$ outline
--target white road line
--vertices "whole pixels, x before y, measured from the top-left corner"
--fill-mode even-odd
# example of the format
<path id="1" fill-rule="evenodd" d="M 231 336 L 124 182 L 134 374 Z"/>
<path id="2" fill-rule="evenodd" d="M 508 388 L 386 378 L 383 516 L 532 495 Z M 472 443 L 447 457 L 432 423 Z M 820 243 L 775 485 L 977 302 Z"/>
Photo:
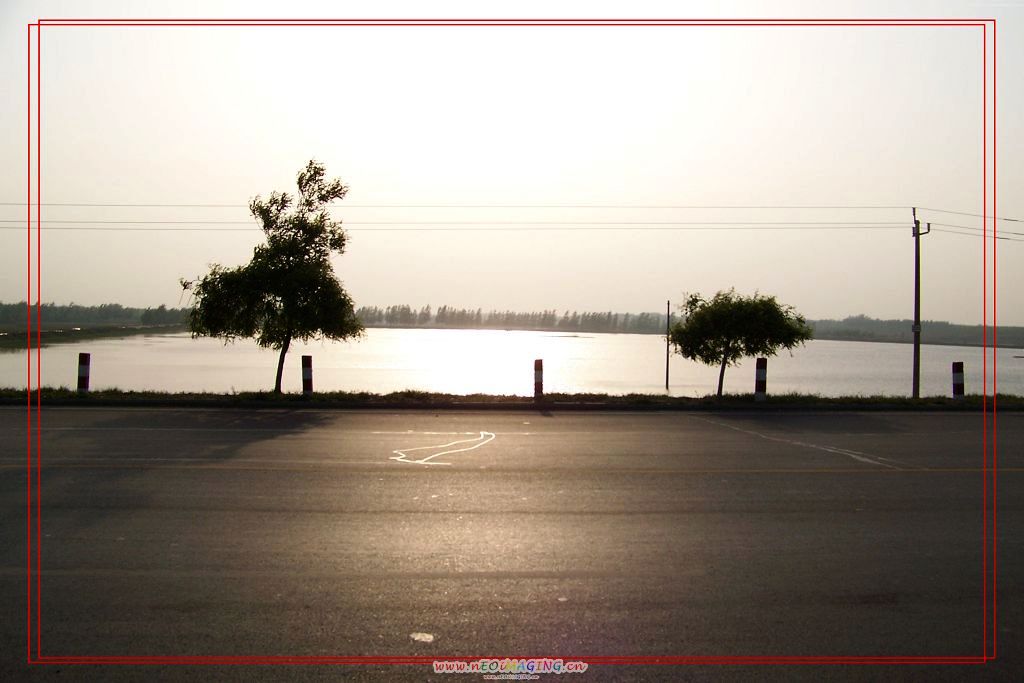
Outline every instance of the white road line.
<path id="1" fill-rule="evenodd" d="M 446 444 L 400 449 L 392 451 L 395 455 L 389 459 L 412 464 L 439 465 L 448 465 L 452 463 L 431 462 L 434 458 L 445 455 L 473 450 L 482 446 L 496 438 L 494 433 L 481 431 L 478 437 L 471 439 L 458 440 Z M 476 442 L 473 446 L 442 451 L 418 460 L 411 460 L 407 458 L 408 452 L 432 449 L 444 449 L 461 444 Z"/>
<path id="2" fill-rule="evenodd" d="M 858 451 L 830 446 L 826 446 L 769 435 L 701 417 L 692 416 L 696 419 L 712 424 L 723 427 L 771 441 L 803 447 L 844 455 L 861 462 L 897 470 L 906 469 L 898 464 L 889 464 L 897 461 L 883 462 L 884 458 L 869 455 Z"/>

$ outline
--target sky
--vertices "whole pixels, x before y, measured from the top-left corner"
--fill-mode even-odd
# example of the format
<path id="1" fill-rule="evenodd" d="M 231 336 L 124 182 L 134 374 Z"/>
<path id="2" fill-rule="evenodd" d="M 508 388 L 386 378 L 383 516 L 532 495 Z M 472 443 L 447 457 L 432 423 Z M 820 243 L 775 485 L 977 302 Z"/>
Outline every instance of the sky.
<path id="1" fill-rule="evenodd" d="M 202 276 L 212 263 L 241 265 L 263 237 L 245 207 L 252 197 L 295 188 L 295 175 L 312 158 L 351 187 L 332 212 L 350 231 L 348 251 L 334 260 L 336 272 L 358 305 L 404 304 L 516 310 L 658 311 L 689 293 L 729 289 L 774 295 L 809 318 L 913 317 L 912 206 L 933 231 L 922 238 L 922 318 L 980 325 L 983 315 L 981 218 L 983 207 L 983 48 L 981 29 L 969 27 L 313 27 L 180 28 L 44 27 L 42 36 L 42 301 L 187 306 L 178 280 Z M 10 96 L 0 100 L 3 164 L 0 168 L 0 302 L 26 300 L 26 24 L 40 17 L 636 17 L 981 17 L 998 19 L 998 214 L 1024 220 L 1024 97 L 1018 75 L 1024 68 L 1024 4 L 1017 2 L 762 3 L 572 2 L 300 3 L 96 2 L 6 2 L 0 12 L 5 57 L 0 66 Z M 1024 223 L 998 221 L 997 321 L 1024 326 Z"/>

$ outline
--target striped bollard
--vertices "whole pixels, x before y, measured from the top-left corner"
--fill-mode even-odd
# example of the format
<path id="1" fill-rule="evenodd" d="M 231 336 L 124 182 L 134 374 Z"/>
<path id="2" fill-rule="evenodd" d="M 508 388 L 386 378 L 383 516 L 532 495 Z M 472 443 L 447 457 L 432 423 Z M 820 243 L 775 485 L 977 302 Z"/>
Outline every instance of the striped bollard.
<path id="1" fill-rule="evenodd" d="M 755 401 L 766 401 L 767 358 L 756 358 L 755 388 Z"/>
<path id="2" fill-rule="evenodd" d="M 312 369 L 312 355 L 302 355 L 302 377 L 303 395 L 307 396 L 313 394 Z"/>
<path id="3" fill-rule="evenodd" d="M 90 371 L 91 353 L 79 353 L 78 366 L 78 375 L 77 390 L 80 392 L 89 392 Z"/>
<path id="4" fill-rule="evenodd" d="M 952 383 L 953 399 L 962 399 L 964 396 L 964 366 L 963 362 L 952 362 Z"/>
<path id="5" fill-rule="evenodd" d="M 534 362 L 534 398 L 535 402 L 539 402 L 543 400 L 543 359 L 536 359 Z"/>

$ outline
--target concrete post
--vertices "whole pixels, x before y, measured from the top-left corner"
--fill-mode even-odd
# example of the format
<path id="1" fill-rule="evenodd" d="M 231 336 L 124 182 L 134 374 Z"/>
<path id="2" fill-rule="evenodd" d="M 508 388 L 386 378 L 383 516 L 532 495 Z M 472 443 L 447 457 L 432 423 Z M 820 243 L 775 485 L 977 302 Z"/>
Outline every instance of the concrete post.
<path id="1" fill-rule="evenodd" d="M 311 395 L 313 392 L 312 365 L 312 355 L 302 355 L 302 378 L 303 394 L 307 396 Z"/>
<path id="2" fill-rule="evenodd" d="M 964 366 L 963 362 L 952 362 L 952 391 L 954 399 L 962 399 L 964 396 Z"/>
<path id="3" fill-rule="evenodd" d="M 755 385 L 755 401 L 766 401 L 767 358 L 756 358 Z"/>
<path id="4" fill-rule="evenodd" d="M 91 353 L 79 353 L 77 390 L 80 392 L 89 392 Z"/>
<path id="5" fill-rule="evenodd" d="M 543 399 L 543 359 L 536 359 L 534 362 L 534 398 L 535 402 L 541 402 Z"/>

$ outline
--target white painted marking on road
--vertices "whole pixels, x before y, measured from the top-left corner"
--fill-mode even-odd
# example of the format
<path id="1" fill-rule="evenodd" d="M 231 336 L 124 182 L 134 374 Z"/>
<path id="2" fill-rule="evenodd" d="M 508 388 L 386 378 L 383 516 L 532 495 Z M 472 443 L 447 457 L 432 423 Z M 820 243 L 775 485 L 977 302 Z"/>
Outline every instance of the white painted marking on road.
<path id="1" fill-rule="evenodd" d="M 495 434 L 481 430 L 477 438 L 459 440 L 440 445 L 399 449 L 392 451 L 395 455 L 389 459 L 412 464 L 441 465 L 448 465 L 452 463 L 432 462 L 434 458 L 455 453 L 473 450 L 486 444 L 495 439 Z M 450 449 L 441 451 L 417 460 L 407 458 L 408 453 L 415 451 L 429 450 L 432 449 Z M 472 442 L 474 445 L 462 448 L 453 449 L 449 447 Z"/>
<path id="2" fill-rule="evenodd" d="M 434 641 L 434 635 L 429 633 L 419 632 L 414 632 L 410 634 L 410 638 L 415 641 L 420 642 L 424 642 L 429 643 Z"/>
<path id="3" fill-rule="evenodd" d="M 743 433 L 759 437 L 766 440 L 803 447 L 844 455 L 861 462 L 897 470 L 906 469 L 894 461 L 867 454 L 854 450 L 816 444 L 780 437 L 771 436 L 766 434 L 705 418 L 694 416 L 694 418 L 711 424 L 728 428 Z"/>

